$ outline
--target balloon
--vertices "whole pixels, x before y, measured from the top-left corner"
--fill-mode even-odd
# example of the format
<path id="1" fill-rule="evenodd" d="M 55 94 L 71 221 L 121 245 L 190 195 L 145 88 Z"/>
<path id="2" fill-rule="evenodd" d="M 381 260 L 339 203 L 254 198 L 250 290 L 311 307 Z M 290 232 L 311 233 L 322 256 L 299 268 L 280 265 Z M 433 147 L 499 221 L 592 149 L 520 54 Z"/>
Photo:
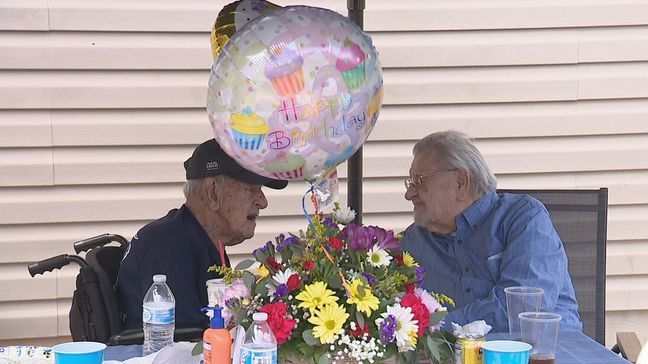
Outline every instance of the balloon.
<path id="1" fill-rule="evenodd" d="M 278 5 L 262 0 L 239 0 L 224 6 L 219 13 L 215 22 L 212 28 L 210 39 L 212 52 L 215 61 L 222 48 L 238 29 L 240 29 L 250 21 L 267 12 L 280 7 Z"/>
<path id="2" fill-rule="evenodd" d="M 377 120 L 382 102 L 383 82 L 380 63 L 370 37 L 349 19 L 329 10 L 304 6 L 291 6 L 274 10 L 257 18 L 238 30 L 224 47 L 212 68 L 209 81 L 207 107 L 209 118 L 216 139 L 225 151 L 247 169 L 268 177 L 287 180 L 302 179 L 316 179 L 347 159 L 365 142 Z"/>

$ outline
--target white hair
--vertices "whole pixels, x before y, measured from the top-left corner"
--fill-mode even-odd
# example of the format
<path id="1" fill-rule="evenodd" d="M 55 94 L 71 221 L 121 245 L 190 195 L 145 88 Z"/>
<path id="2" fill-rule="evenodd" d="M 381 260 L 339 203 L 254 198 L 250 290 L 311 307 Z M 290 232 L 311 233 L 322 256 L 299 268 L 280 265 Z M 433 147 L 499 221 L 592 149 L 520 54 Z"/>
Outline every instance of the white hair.
<path id="1" fill-rule="evenodd" d="M 204 181 L 208 177 L 204 177 L 206 178 L 187 180 L 183 187 L 183 192 L 186 199 L 188 199 L 193 196 L 197 196 L 200 192 Z M 225 175 L 219 175 L 215 177 L 220 186 L 224 180 Z"/>
<path id="2" fill-rule="evenodd" d="M 452 130 L 434 133 L 425 137 L 415 144 L 413 151 L 414 155 L 421 153 L 429 153 L 434 152 L 440 162 L 444 164 L 446 168 L 452 169 L 454 168 L 466 170 L 470 174 L 471 184 L 471 191 L 475 197 L 479 196 L 487 191 L 497 189 L 497 184 L 496 177 L 487 165 L 482 155 L 473 143 L 472 139 L 465 134 Z"/>

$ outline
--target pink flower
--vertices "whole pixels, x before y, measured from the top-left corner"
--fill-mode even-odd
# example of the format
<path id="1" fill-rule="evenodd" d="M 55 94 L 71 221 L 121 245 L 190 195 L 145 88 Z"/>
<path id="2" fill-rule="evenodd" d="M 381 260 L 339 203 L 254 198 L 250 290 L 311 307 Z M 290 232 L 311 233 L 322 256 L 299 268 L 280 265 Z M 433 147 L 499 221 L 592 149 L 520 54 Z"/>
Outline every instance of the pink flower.
<path id="1" fill-rule="evenodd" d="M 292 330 L 296 325 L 296 321 L 286 317 L 286 311 L 287 307 L 284 302 L 279 301 L 275 303 L 267 304 L 260 308 L 260 311 L 268 314 L 268 324 L 272 330 L 278 344 L 281 345 L 290 339 Z"/>
<path id="2" fill-rule="evenodd" d="M 231 303 L 236 300 L 248 299 L 251 298 L 250 292 L 242 280 L 236 280 L 228 287 L 224 291 L 222 295 L 222 303 L 223 308 L 222 315 L 226 322 L 230 320 L 234 314 L 229 310 L 227 304 L 229 300 Z"/>
<path id="3" fill-rule="evenodd" d="M 421 299 L 422 303 L 426 306 L 429 312 L 433 313 L 443 306 L 427 291 L 421 288 L 417 288 L 414 290 L 414 294 Z M 433 332 L 440 330 L 444 323 L 444 321 L 442 321 L 437 324 L 430 327 L 430 330 Z"/>
<path id="4" fill-rule="evenodd" d="M 420 337 L 425 331 L 429 327 L 430 317 L 430 312 L 419 297 L 412 293 L 408 293 L 402 298 L 400 303 L 402 307 L 410 307 L 414 316 L 414 320 L 418 320 L 418 336 Z"/>

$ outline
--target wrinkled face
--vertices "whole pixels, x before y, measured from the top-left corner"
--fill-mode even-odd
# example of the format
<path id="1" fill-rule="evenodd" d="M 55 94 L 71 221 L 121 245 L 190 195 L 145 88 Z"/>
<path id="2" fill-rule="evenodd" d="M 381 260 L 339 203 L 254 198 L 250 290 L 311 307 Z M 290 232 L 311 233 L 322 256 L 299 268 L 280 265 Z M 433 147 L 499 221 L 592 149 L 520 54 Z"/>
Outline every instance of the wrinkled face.
<path id="1" fill-rule="evenodd" d="M 436 158 L 428 153 L 418 153 L 412 161 L 409 173 L 411 179 L 415 181 L 421 176 L 428 175 L 432 173 L 440 172 L 431 176 L 422 178 L 418 186 L 410 186 L 405 193 L 405 198 L 413 203 L 415 225 L 426 227 L 433 232 L 441 234 L 448 234 L 456 229 L 455 223 L 457 204 L 457 176 L 455 170 L 448 171 L 449 167 L 437 162 Z"/>
<path id="2" fill-rule="evenodd" d="M 219 212 L 227 224 L 230 236 L 234 237 L 233 242 L 239 243 L 246 239 L 253 237 L 256 225 L 256 219 L 259 215 L 259 211 L 267 207 L 268 202 L 262 190 L 262 185 L 253 185 L 229 178 L 224 178 L 223 185 L 220 189 L 220 208 Z"/>

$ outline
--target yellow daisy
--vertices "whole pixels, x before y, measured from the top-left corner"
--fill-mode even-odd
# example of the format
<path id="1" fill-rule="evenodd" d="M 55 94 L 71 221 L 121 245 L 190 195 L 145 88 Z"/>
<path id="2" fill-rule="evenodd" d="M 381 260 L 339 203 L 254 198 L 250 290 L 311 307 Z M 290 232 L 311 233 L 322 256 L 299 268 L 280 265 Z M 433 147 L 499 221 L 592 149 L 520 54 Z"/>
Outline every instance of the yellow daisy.
<path id="1" fill-rule="evenodd" d="M 409 267 L 415 267 L 419 266 L 419 265 L 411 255 L 407 252 L 403 252 L 403 262 L 404 266 Z"/>
<path id="2" fill-rule="evenodd" d="M 327 284 L 321 281 L 317 281 L 310 285 L 306 285 L 296 297 L 296 299 L 302 301 L 298 306 L 301 308 L 308 308 L 312 315 L 316 309 L 321 309 L 325 305 L 334 303 L 338 300 L 333 291 L 327 289 Z"/>
<path id="3" fill-rule="evenodd" d="M 313 337 L 318 338 L 322 344 L 332 343 L 334 340 L 334 336 L 343 334 L 344 330 L 342 328 L 343 324 L 345 323 L 349 316 L 344 307 L 335 303 L 331 303 L 324 306 L 321 310 L 315 311 L 315 314 L 308 319 L 309 322 L 315 326 L 312 331 Z"/>
<path id="4" fill-rule="evenodd" d="M 365 313 L 367 316 L 371 316 L 372 310 L 376 310 L 379 306 L 379 302 L 378 298 L 373 295 L 370 287 L 364 285 L 362 281 L 358 279 L 354 279 L 351 284 L 347 284 L 347 288 L 350 296 L 347 300 L 347 304 L 355 304 L 358 311 Z"/>

